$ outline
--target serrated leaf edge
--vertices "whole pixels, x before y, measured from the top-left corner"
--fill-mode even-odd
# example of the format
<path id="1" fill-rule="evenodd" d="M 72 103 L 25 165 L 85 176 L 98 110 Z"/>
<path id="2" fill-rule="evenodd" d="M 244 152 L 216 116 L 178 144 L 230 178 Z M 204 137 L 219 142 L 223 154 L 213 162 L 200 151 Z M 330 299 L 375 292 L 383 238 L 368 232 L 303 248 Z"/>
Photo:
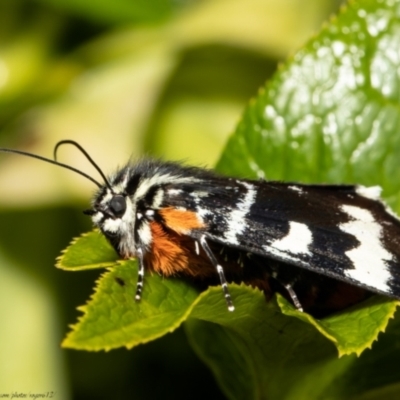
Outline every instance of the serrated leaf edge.
<path id="1" fill-rule="evenodd" d="M 338 347 L 339 353 L 339 357 L 342 357 L 344 355 L 348 355 L 354 353 L 359 357 L 366 349 L 371 349 L 374 342 L 378 340 L 379 333 L 384 333 L 388 325 L 390 320 L 394 318 L 397 307 L 400 306 L 400 300 L 393 300 L 391 310 L 383 319 L 383 323 L 375 329 L 375 333 L 371 339 L 366 344 L 364 348 L 358 350 L 354 348 L 348 351 L 344 351 L 340 348 L 341 346 Z"/>
<path id="2" fill-rule="evenodd" d="M 113 347 L 109 347 L 101 348 L 97 349 L 84 346 L 80 347 L 69 343 L 71 339 L 70 338 L 76 331 L 79 327 L 79 325 L 85 321 L 90 303 L 95 300 L 96 296 L 98 296 L 102 280 L 110 273 L 112 272 L 112 268 L 108 267 L 105 272 L 104 272 L 96 279 L 94 289 L 86 303 L 75 308 L 79 311 L 83 313 L 78 316 L 77 322 L 73 324 L 69 324 L 68 326 L 71 330 L 63 340 L 61 344 L 61 348 L 68 348 L 80 350 L 97 351 L 103 350 L 108 351 L 113 349 Z M 118 261 L 114 265 L 120 264 Z"/>
<path id="3" fill-rule="evenodd" d="M 69 271 L 77 271 L 88 270 L 93 269 L 106 268 L 114 266 L 118 263 L 118 260 L 114 261 L 108 261 L 99 263 L 91 264 L 87 264 L 83 266 L 73 267 L 68 267 L 61 265 L 66 253 L 70 250 L 70 248 L 74 245 L 81 239 L 90 235 L 95 232 L 100 233 L 99 229 L 94 229 L 96 230 L 89 231 L 82 234 L 73 238 L 67 246 L 67 247 L 62 250 L 60 255 L 56 259 L 55 267 L 62 270 Z"/>
<path id="4" fill-rule="evenodd" d="M 163 336 L 167 333 L 171 333 L 175 330 L 186 320 L 192 309 L 193 304 L 189 306 L 187 311 L 177 321 L 162 332 L 159 332 L 147 337 L 141 341 L 136 341 L 133 343 L 127 343 L 123 345 L 113 346 L 105 346 L 96 348 L 85 346 L 77 346 L 70 343 L 71 339 L 70 338 L 76 331 L 79 327 L 79 325 L 85 321 L 89 304 L 92 300 L 93 302 L 99 294 L 101 282 L 108 274 L 112 272 L 113 268 L 108 267 L 107 269 L 95 282 L 94 292 L 90 296 L 86 304 L 76 308 L 84 314 L 79 316 L 77 322 L 68 326 L 72 329 L 71 330 L 64 339 L 61 344 L 61 347 L 66 348 L 70 348 L 78 350 L 97 351 L 105 351 L 107 352 L 114 349 L 124 347 L 129 350 L 134 347 L 140 344 L 144 344 Z M 115 263 L 121 265 L 132 260 L 121 260 Z"/>
<path id="5" fill-rule="evenodd" d="M 75 245 L 78 241 L 78 240 L 82 238 L 90 235 L 93 231 L 89 231 L 73 238 L 66 247 L 62 250 L 60 255 L 56 258 L 56 262 L 55 266 L 60 269 L 66 270 L 66 268 L 61 265 L 62 260 L 63 260 L 65 255 L 73 245 Z"/>
<path id="6" fill-rule="evenodd" d="M 92 351 L 109 351 L 116 348 L 124 347 L 129 350 L 139 344 L 144 344 L 160 337 L 167 333 L 172 332 L 178 328 L 182 323 L 190 317 L 196 307 L 211 291 L 220 290 L 220 286 L 211 286 L 205 291 L 200 293 L 193 302 L 176 322 L 164 330 L 135 343 L 127 343 L 122 346 L 107 346 L 96 348 L 84 346 L 77 346 L 69 343 L 71 335 L 78 329 L 80 324 L 84 322 L 87 315 L 88 306 L 90 302 L 95 300 L 99 294 L 101 282 L 108 274 L 112 272 L 113 268 L 107 267 L 107 271 L 100 275 L 95 284 L 94 291 L 90 296 L 88 302 L 84 305 L 78 306 L 77 310 L 84 313 L 78 317 L 77 323 L 69 325 L 71 330 L 61 344 L 62 348 L 71 348 Z M 297 310 L 282 296 L 277 293 L 276 298 L 277 304 L 282 313 L 289 317 L 294 317 L 314 327 L 323 336 L 334 344 L 337 349 L 339 358 L 345 355 L 355 354 L 359 356 L 367 349 L 371 348 L 372 344 L 377 340 L 380 333 L 385 331 L 390 319 L 393 319 L 398 305 L 400 305 L 400 301 L 393 301 L 392 312 L 388 313 L 370 340 L 366 342 L 364 346 L 360 347 L 343 347 L 333 334 L 330 333 L 317 319 L 306 313 Z M 233 286 L 263 293 L 258 289 L 242 283 L 240 284 L 230 284 Z M 123 260 L 115 262 L 114 266 L 118 264 L 120 265 L 131 260 Z"/>
<path id="7" fill-rule="evenodd" d="M 392 305 L 391 312 L 387 313 L 381 324 L 375 330 L 370 340 L 366 341 L 363 346 L 359 347 L 351 346 L 343 346 L 329 330 L 323 326 L 323 318 L 321 321 L 306 313 L 297 310 L 281 295 L 277 294 L 277 300 L 283 314 L 297 318 L 313 326 L 324 336 L 334 344 L 338 351 L 338 357 L 340 358 L 345 355 L 355 354 L 359 357 L 366 349 L 371 349 L 373 343 L 378 340 L 378 337 L 381 332 L 385 332 L 386 329 L 390 320 L 393 319 L 397 308 L 400 304 L 400 300 L 391 300 Z M 287 308 L 288 304 L 293 309 Z M 343 309 L 343 313 L 347 312 Z"/>

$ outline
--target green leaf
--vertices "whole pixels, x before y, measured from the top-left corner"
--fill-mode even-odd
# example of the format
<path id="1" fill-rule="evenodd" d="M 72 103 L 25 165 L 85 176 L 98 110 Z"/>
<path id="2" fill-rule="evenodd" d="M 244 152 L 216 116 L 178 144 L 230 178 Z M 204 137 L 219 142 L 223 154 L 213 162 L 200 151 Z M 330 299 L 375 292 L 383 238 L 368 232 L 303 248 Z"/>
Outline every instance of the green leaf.
<path id="1" fill-rule="evenodd" d="M 93 0 L 89 2 L 84 2 L 76 0 L 40 0 L 44 3 L 47 3 L 53 7 L 67 10 L 82 17 L 107 24 L 123 24 L 135 22 L 149 22 L 161 20 L 169 17 L 176 8 L 178 8 L 176 2 L 165 0 L 154 0 L 150 2 L 141 0 L 133 2 L 126 0 L 105 1 L 101 0 Z M 178 6 L 182 5 L 178 2 Z"/>
<path id="2" fill-rule="evenodd" d="M 345 182 L 383 186 L 385 198 L 396 211 L 400 211 L 400 171 L 398 164 L 400 153 L 400 137 L 398 123 L 400 115 L 398 66 L 391 56 L 398 53 L 400 22 L 398 18 L 399 3 L 387 1 L 352 1 L 347 8 L 287 63 L 248 106 L 218 165 L 220 171 L 231 175 L 306 182 Z M 295 391 L 287 389 L 287 377 L 279 379 L 272 373 L 263 371 L 257 362 L 252 363 L 252 370 L 259 371 L 257 377 L 270 376 L 270 383 L 256 385 L 258 392 L 248 393 L 246 398 L 258 398 L 260 392 L 273 398 L 342 398 L 350 392 L 358 395 L 375 390 L 379 399 L 380 388 L 400 379 L 399 373 L 388 377 L 387 373 L 364 361 L 373 353 L 375 358 L 393 364 L 398 354 L 394 352 L 390 355 L 378 345 L 370 352 L 356 360 L 347 357 L 336 361 L 326 350 L 313 362 L 318 364 L 318 382 L 308 382 L 303 376 L 313 376 L 312 364 L 306 367 L 299 356 L 283 369 L 296 381 L 291 384 Z M 361 354 L 387 326 L 389 319 L 393 317 L 398 302 L 375 297 L 361 305 L 318 322 L 280 303 L 284 312 L 311 324 L 336 345 L 340 355 L 353 353 Z M 225 366 L 217 357 L 209 357 L 208 348 L 199 344 L 199 335 L 191 330 L 193 343 L 200 357 L 207 360 L 213 370 L 223 371 Z M 373 375 L 373 379 L 346 381 L 352 370 L 362 370 L 363 377 Z M 282 358 L 269 355 L 259 364 L 270 365 L 271 361 L 279 365 Z M 236 378 L 216 375 L 223 388 Z M 304 343 L 303 352 L 313 358 L 315 351 Z M 225 389 L 230 398 L 242 398 L 233 391 Z M 277 343 L 276 338 L 271 336 L 267 339 Z M 335 379 L 335 391 L 331 388 Z M 396 344 L 392 341 L 392 352 Z"/>
<path id="3" fill-rule="evenodd" d="M 102 268 L 114 265 L 118 259 L 118 255 L 99 231 L 94 231 L 82 235 L 82 236 L 73 240 L 69 247 L 64 250 L 62 254 L 57 260 L 56 266 L 61 269 L 72 271 L 76 271 L 100 268 Z"/>
<path id="4" fill-rule="evenodd" d="M 359 359 L 355 355 L 338 358 L 334 346 L 330 344 L 311 326 L 292 318 L 288 318 L 281 314 L 275 304 L 272 302 L 260 312 L 242 314 L 234 323 L 230 323 L 220 315 L 215 316 L 207 312 L 206 303 L 201 311 L 196 313 L 196 317 L 205 319 L 191 319 L 185 324 L 192 346 L 201 359 L 210 367 L 224 392 L 229 399 L 257 399 L 262 398 L 299 400 L 306 399 L 347 399 L 356 394 L 367 393 L 372 387 L 379 395 L 386 384 L 400 380 L 400 372 L 396 366 L 400 351 L 392 344 L 385 343 L 386 336 L 392 335 L 392 339 L 399 334 L 399 328 L 392 324 L 388 332 L 374 346 L 373 351 L 365 352 Z M 380 365 L 386 365 L 381 374 L 378 370 Z M 387 398 L 377 395 L 376 399 Z"/>
<path id="5" fill-rule="evenodd" d="M 84 315 L 64 342 L 64 346 L 96 350 L 123 346 L 130 347 L 153 339 L 175 328 L 185 320 L 191 343 L 201 358 L 209 365 L 227 396 L 232 399 L 246 398 L 297 399 L 342 399 L 351 396 L 370 398 L 369 394 L 376 393 L 377 398 L 387 390 L 397 390 L 396 381 L 400 380 L 400 371 L 396 366 L 399 355 L 395 343 L 399 323 L 398 319 L 387 328 L 388 321 L 393 317 L 398 302 L 376 296 L 363 303 L 320 321 L 296 310 L 281 297 L 267 303 L 260 292 L 245 286 L 230 285 L 236 309 L 234 313 L 227 312 L 221 288 L 210 288 L 200 295 L 188 285 L 177 280 L 146 275 L 143 303 L 135 304 L 133 300 L 137 272 L 127 260 L 106 273 L 100 280 L 94 296 L 82 310 Z M 354 1 L 286 64 L 246 110 L 218 165 L 218 170 L 232 175 L 309 182 L 351 182 L 369 185 L 381 184 L 385 197 L 395 210 L 400 211 L 400 167 L 400 135 L 396 129 L 400 111 L 396 56 L 400 39 L 399 2 L 367 0 L 361 2 Z M 375 366 L 381 361 L 386 365 L 392 365 L 390 374 Z M 79 251 L 72 265 L 82 268 Z M 386 334 L 367 352 L 380 333 L 386 330 Z M 96 256 L 89 265 L 105 265 Z M 60 264 L 69 266 L 62 257 Z M 74 244 L 63 256 L 74 250 Z"/>
<path id="6" fill-rule="evenodd" d="M 282 311 L 285 315 L 297 317 L 299 319 L 314 326 L 323 335 L 334 343 L 338 350 L 339 356 L 348 355 L 355 353 L 359 355 L 367 348 L 371 348 L 372 343 L 376 340 L 380 332 L 384 332 L 390 319 L 394 316 L 396 309 L 400 302 L 392 300 L 382 296 L 375 296 L 355 306 L 349 308 L 343 313 L 335 314 L 327 317 L 321 320 L 317 320 L 305 313 L 300 312 L 293 307 L 287 300 L 279 296 L 278 301 Z"/>
<path id="7" fill-rule="evenodd" d="M 157 338 L 175 329 L 186 319 L 189 308 L 198 294 L 196 290 L 182 281 L 174 279 L 165 279 L 157 275 L 149 277 L 144 288 L 142 301 L 139 303 L 135 302 L 134 297 L 136 287 L 137 267 L 136 261 L 130 260 L 121 262 L 104 274 L 99 280 L 94 294 L 87 305 L 79 308 L 84 314 L 65 339 L 62 345 L 70 348 L 86 350 L 108 350 L 123 346 L 130 348 Z"/>
<path id="8" fill-rule="evenodd" d="M 248 315 L 263 314 L 263 308 L 267 305 L 262 293 L 245 286 L 238 287 L 235 302 L 236 310 L 234 315 L 227 312 L 226 305 L 220 288 L 213 288 L 200 295 L 196 301 L 197 293 L 192 287 L 183 281 L 175 279 L 163 279 L 155 275 L 146 276 L 145 291 L 140 306 L 133 302 L 137 273 L 135 261 L 116 261 L 112 248 L 101 235 L 96 231 L 80 236 L 65 252 L 59 262 L 62 268 L 69 270 L 84 270 L 106 265 L 114 265 L 100 280 L 94 296 L 86 307 L 80 308 L 86 315 L 74 329 L 74 339 L 68 339 L 64 345 L 95 350 L 103 348 L 96 342 L 94 346 L 91 341 L 86 342 L 88 326 L 90 331 L 102 332 L 104 349 L 122 346 L 130 347 L 141 342 L 122 341 L 117 344 L 107 339 L 104 329 L 118 331 L 121 327 L 113 325 L 111 318 L 105 328 L 99 315 L 112 313 L 117 316 L 131 313 L 130 323 L 141 321 L 144 316 L 147 318 L 159 308 L 159 301 L 166 300 L 165 311 L 171 306 L 171 316 L 177 316 L 172 325 L 168 325 L 168 330 L 172 330 L 185 320 L 182 315 L 198 318 L 198 305 L 206 303 L 209 315 L 216 315 L 215 308 L 217 307 L 224 320 L 235 323 L 241 318 L 239 312 Z M 376 296 L 362 304 L 351 308 L 340 314 L 331 316 L 320 321 L 316 320 L 307 314 L 298 311 L 282 297 L 277 297 L 280 310 L 276 309 L 275 313 L 282 312 L 291 317 L 295 317 L 313 327 L 336 345 L 340 355 L 355 353 L 359 354 L 376 339 L 379 332 L 384 331 L 388 321 L 394 314 L 397 302 Z M 141 337 L 144 342 L 154 339 L 153 332 L 148 332 Z M 182 287 L 190 293 L 189 297 L 182 296 Z M 181 314 L 176 314 L 175 307 L 183 306 Z M 212 293 L 214 297 L 208 303 L 204 300 Z M 261 303 L 262 307 L 254 310 L 253 305 Z M 124 297 L 116 299 L 115 290 Z M 166 327 L 160 325 L 161 332 L 165 332 Z M 155 293 L 157 297 L 152 298 L 150 293 Z M 142 311 L 146 304 L 146 315 Z M 121 322 L 117 317 L 114 322 Z M 81 329 L 85 333 L 81 337 Z M 181 303 L 184 297 L 186 302 Z"/>
<path id="9" fill-rule="evenodd" d="M 400 169 L 398 165 L 400 150 L 399 118 L 400 114 L 400 81 L 398 75 L 398 65 L 393 58 L 398 52 L 400 21 L 398 17 L 398 2 L 366 0 L 362 1 L 352 1 L 348 7 L 290 60 L 280 70 L 246 109 L 234 135 L 230 139 L 218 165 L 218 170 L 230 175 L 281 180 L 308 182 L 356 183 L 367 185 L 382 185 L 384 194 L 396 211 L 400 211 Z"/>
<path id="10" fill-rule="evenodd" d="M 311 372 L 309 366 L 316 372 L 324 359 L 337 360 L 334 347 L 310 325 L 302 322 L 295 318 L 289 318 L 282 314 L 275 300 L 265 304 L 265 299 L 259 291 L 248 288 L 237 288 L 232 285 L 231 289 L 236 307 L 234 317 L 226 312 L 223 307 L 213 306 L 221 294 L 211 289 L 202 295 L 186 326 L 191 342 L 196 352 L 211 368 L 228 398 L 235 399 L 279 398 L 286 398 L 300 399 L 299 392 L 307 375 Z M 333 375 L 322 379 L 314 380 L 313 388 L 308 398 L 317 398 L 327 383 L 334 379 Z M 346 364 L 352 361 L 348 358 Z"/>

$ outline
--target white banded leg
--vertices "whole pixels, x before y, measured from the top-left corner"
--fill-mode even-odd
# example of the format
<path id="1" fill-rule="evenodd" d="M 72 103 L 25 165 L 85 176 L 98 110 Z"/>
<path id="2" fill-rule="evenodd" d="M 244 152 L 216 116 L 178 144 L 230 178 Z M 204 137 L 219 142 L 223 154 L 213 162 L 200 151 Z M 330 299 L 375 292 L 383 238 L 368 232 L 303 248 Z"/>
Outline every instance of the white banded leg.
<path id="1" fill-rule="evenodd" d="M 141 300 L 142 290 L 143 290 L 144 274 L 145 270 L 144 263 L 144 257 L 143 252 L 141 248 L 137 249 L 137 254 L 139 263 L 138 276 L 138 282 L 137 280 L 135 299 L 137 302 Z"/>
<path id="2" fill-rule="evenodd" d="M 231 296 L 228 289 L 228 285 L 226 280 L 222 266 L 218 264 L 218 262 L 207 243 L 205 237 L 201 236 L 200 240 L 200 244 L 203 249 L 214 267 L 215 267 L 218 273 L 220 281 L 223 291 L 224 295 L 227 305 L 229 311 L 234 311 L 235 308 L 232 301 Z"/>
<path id="3" fill-rule="evenodd" d="M 289 294 L 294 304 L 294 305 L 298 310 L 303 312 L 304 311 L 300 302 L 291 284 L 287 283 L 288 284 L 283 284 L 283 285 Z"/>

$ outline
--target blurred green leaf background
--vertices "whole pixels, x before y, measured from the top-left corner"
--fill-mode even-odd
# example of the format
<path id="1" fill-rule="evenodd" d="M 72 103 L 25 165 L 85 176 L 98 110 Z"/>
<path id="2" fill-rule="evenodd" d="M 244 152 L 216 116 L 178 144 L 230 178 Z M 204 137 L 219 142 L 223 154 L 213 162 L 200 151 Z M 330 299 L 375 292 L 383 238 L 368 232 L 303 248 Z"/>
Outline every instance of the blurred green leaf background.
<path id="1" fill-rule="evenodd" d="M 239 0 L 167 1 L 94 0 L 90 2 L 59 0 L 5 0 L 0 3 L 0 146 L 16 148 L 51 157 L 54 144 L 61 139 L 75 139 L 85 147 L 105 172 L 111 172 L 129 159 L 149 154 L 169 159 L 183 159 L 192 164 L 213 166 L 248 101 L 274 72 L 279 64 L 303 44 L 341 6 L 338 0 L 296 0 Z M 189 398 L 224 398 L 206 367 L 196 358 L 181 330 L 132 351 L 119 350 L 108 353 L 91 353 L 62 350 L 59 345 L 69 324 L 76 320 L 78 313 L 75 308 L 85 302 L 100 272 L 92 270 L 70 275 L 53 267 L 56 257 L 72 238 L 90 229 L 90 222 L 80 211 L 87 208 L 94 189 L 92 184 L 76 175 L 30 159 L 2 154 L 0 160 L 0 394 L 19 392 L 53 395 L 57 399 Z M 61 160 L 98 178 L 79 153 L 67 147 L 59 152 Z"/>

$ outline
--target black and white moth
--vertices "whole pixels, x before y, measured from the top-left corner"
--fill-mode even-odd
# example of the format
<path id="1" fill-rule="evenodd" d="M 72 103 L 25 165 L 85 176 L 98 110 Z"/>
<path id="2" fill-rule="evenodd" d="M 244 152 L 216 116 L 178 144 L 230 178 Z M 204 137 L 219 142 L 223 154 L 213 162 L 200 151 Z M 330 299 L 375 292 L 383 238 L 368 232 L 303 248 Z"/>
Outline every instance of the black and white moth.
<path id="1" fill-rule="evenodd" d="M 186 166 L 176 163 L 146 159 L 134 164 L 129 163 L 107 178 L 83 148 L 74 141 L 66 140 L 57 143 L 54 153 L 54 160 L 16 150 L 4 149 L 0 150 L 29 156 L 73 170 L 94 182 L 99 188 L 93 199 L 91 209 L 86 212 L 122 258 L 138 257 L 139 272 L 135 298 L 140 301 L 146 269 L 166 276 L 185 276 L 210 283 L 219 282 L 222 286 L 228 309 L 234 310 L 227 282 L 244 282 L 263 290 L 268 298 L 277 290 L 290 299 L 297 308 L 319 314 L 340 309 L 359 301 L 373 291 L 400 300 L 400 221 L 380 199 L 380 188 L 351 185 L 316 185 L 246 180 L 220 176 L 209 170 Z M 55 160 L 59 146 L 71 143 L 82 152 L 99 172 L 105 184 L 101 184 L 85 173 Z"/>

